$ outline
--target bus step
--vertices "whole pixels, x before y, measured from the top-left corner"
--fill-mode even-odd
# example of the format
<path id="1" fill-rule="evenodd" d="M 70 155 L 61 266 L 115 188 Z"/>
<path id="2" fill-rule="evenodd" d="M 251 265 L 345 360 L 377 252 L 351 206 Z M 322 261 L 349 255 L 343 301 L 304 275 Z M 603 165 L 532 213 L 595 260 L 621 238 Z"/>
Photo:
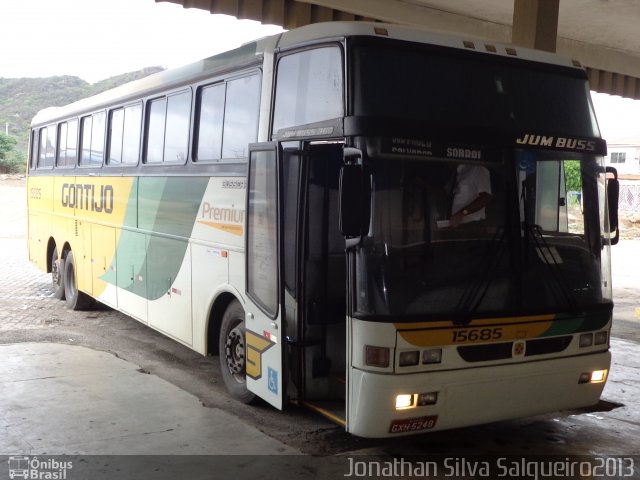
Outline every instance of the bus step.
<path id="1" fill-rule="evenodd" d="M 301 404 L 327 418 L 335 423 L 344 427 L 346 426 L 345 404 L 345 400 L 312 400 L 314 401 L 303 400 Z"/>

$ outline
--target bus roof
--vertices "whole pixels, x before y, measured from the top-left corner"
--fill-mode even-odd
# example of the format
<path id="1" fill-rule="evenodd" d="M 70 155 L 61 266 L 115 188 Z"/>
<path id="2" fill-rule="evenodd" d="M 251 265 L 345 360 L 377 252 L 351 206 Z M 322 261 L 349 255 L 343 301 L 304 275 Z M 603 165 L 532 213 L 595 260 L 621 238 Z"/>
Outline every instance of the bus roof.
<path id="1" fill-rule="evenodd" d="M 327 22 L 313 24 L 244 44 L 240 47 L 184 66 L 160 72 L 61 107 L 48 107 L 38 112 L 32 121 L 31 126 L 43 125 L 66 118 L 77 116 L 116 104 L 123 104 L 167 89 L 179 87 L 232 69 L 257 63 L 264 53 L 272 52 L 276 49 L 286 49 L 316 42 L 353 36 L 364 36 L 379 37 L 446 47 L 492 55 L 519 59 L 578 69 L 582 68 L 578 63 L 552 53 L 540 51 L 498 43 L 476 38 L 466 38 L 405 26 L 391 24 L 368 22 Z"/>

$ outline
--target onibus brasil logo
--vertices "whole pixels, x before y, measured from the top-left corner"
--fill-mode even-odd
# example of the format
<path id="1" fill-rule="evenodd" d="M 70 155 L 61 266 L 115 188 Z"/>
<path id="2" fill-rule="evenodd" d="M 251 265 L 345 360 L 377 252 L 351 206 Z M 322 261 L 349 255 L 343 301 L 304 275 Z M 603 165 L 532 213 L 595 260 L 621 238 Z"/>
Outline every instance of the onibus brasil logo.
<path id="1" fill-rule="evenodd" d="M 50 458 L 45 460 L 41 460 L 36 457 L 31 458 L 28 456 L 10 456 L 8 460 L 9 474 L 10 479 L 18 479 L 49 480 L 63 480 L 67 479 L 67 471 L 72 469 L 72 461 L 62 461 Z"/>

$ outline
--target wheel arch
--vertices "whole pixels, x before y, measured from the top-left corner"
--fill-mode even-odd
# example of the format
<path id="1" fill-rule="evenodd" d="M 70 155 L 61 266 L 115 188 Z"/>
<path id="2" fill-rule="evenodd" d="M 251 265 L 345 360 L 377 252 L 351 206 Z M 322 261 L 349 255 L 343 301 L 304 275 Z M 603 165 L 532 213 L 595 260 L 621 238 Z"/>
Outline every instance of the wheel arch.
<path id="1" fill-rule="evenodd" d="M 228 291 L 223 291 L 213 301 L 209 314 L 207 322 L 207 334 L 206 355 L 215 355 L 219 354 L 218 347 L 222 318 L 229 305 L 236 299 L 242 306 L 244 303 L 240 297 Z"/>
<path id="2" fill-rule="evenodd" d="M 57 247 L 55 239 L 52 237 L 50 237 L 47 244 L 46 257 L 46 272 L 48 273 L 52 273 L 52 258 L 53 252 L 56 248 Z"/>

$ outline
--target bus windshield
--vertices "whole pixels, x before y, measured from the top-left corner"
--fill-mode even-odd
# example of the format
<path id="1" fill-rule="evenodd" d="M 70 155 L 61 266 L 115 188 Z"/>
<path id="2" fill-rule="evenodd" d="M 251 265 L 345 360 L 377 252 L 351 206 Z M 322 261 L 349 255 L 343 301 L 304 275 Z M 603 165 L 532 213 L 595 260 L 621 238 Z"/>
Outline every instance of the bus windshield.
<path id="1" fill-rule="evenodd" d="M 356 253 L 356 316 L 361 318 L 380 317 L 396 321 L 398 316 L 437 319 L 465 318 L 498 314 L 530 314 L 534 312 L 576 312 L 610 304 L 611 298 L 608 246 L 604 193 L 605 175 L 601 156 L 534 150 L 518 150 L 504 153 L 504 161 L 481 164 L 464 163 L 450 159 L 404 160 L 384 158 L 369 159 L 373 182 L 371 225 L 369 235 L 364 238 Z M 455 184 L 464 171 L 470 171 L 474 178 L 484 177 L 490 196 L 489 204 L 455 227 L 450 224 L 456 192 L 463 190 Z"/>
<path id="2" fill-rule="evenodd" d="M 515 61 L 507 63 L 504 58 L 487 55 L 465 55 L 466 52 L 448 49 L 446 54 L 424 45 L 367 40 L 365 44 L 356 44 L 352 54 L 353 76 L 352 115 L 394 118 L 444 126 L 479 128 L 486 127 L 516 131 L 543 130 L 571 136 L 600 137 L 590 100 L 587 80 L 568 68 L 552 67 L 548 66 L 535 68 Z"/>

